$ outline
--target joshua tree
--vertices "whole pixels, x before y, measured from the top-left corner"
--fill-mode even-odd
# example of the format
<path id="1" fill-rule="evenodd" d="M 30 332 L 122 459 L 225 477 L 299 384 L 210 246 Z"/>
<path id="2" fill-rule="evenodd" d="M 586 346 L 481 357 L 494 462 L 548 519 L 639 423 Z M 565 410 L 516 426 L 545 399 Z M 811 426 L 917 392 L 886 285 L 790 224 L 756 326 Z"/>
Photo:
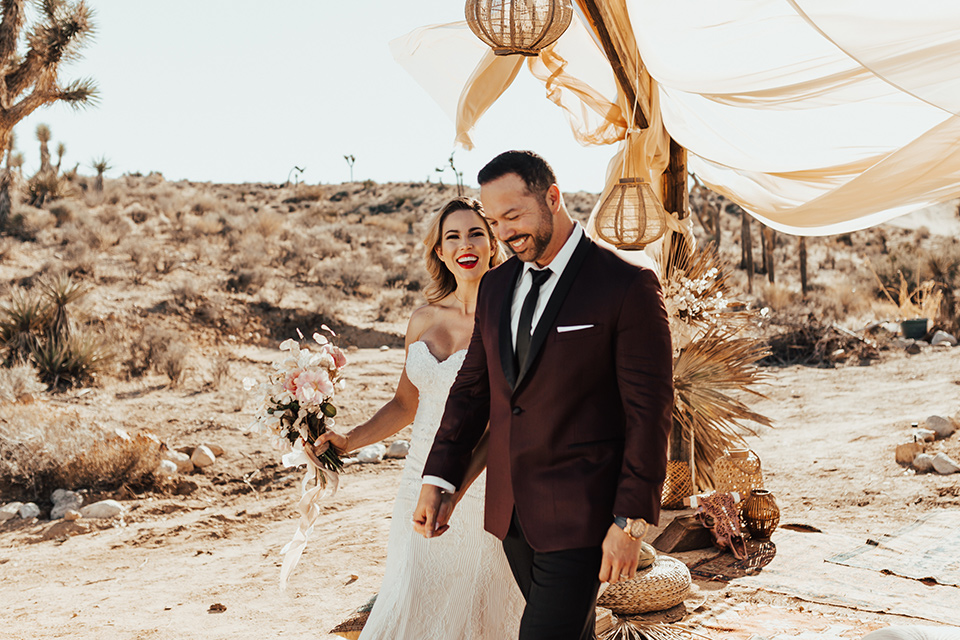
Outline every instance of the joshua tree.
<path id="1" fill-rule="evenodd" d="M 96 100 L 97 90 L 92 80 L 86 79 L 63 84 L 59 78 L 60 65 L 76 57 L 93 32 L 92 12 L 84 0 L 39 0 L 36 21 L 27 28 L 26 0 L 0 0 L 0 105 L 0 150 L 7 150 L 14 126 L 40 107 L 60 100 L 77 108 Z M 10 211 L 9 174 L 5 169 L 0 176 L 0 230 L 5 230 Z"/>
<path id="2" fill-rule="evenodd" d="M 36 137 L 40 144 L 40 167 L 37 175 L 51 171 L 52 167 L 50 163 L 50 154 L 48 144 L 51 138 L 51 131 L 48 125 L 44 124 L 39 124 L 36 129 Z"/>
<path id="3" fill-rule="evenodd" d="M 91 165 L 97 173 L 95 184 L 95 190 L 99 192 L 103 192 L 103 176 L 106 171 L 112 168 L 106 156 L 102 156 L 98 159 L 94 159 L 91 164 Z"/>
<path id="4" fill-rule="evenodd" d="M 350 182 L 353 183 L 353 167 L 355 162 L 355 158 L 352 154 L 350 155 L 344 155 L 344 159 L 348 164 L 350 168 Z"/>
<path id="5" fill-rule="evenodd" d="M 60 172 L 63 156 L 65 155 L 66 147 L 65 143 L 59 142 L 57 146 L 57 150 L 58 160 L 55 168 L 58 175 Z"/>

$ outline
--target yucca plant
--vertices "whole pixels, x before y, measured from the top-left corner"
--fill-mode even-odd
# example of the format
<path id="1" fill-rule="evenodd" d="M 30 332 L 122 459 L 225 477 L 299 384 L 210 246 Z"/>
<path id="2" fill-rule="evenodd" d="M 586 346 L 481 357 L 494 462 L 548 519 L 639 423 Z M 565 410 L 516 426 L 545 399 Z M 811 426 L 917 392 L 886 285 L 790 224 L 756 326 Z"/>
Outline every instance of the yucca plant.
<path id="1" fill-rule="evenodd" d="M 62 341 L 48 340 L 32 351 L 32 359 L 41 378 L 53 388 L 69 387 L 94 379 L 112 357 L 104 341 L 98 336 L 89 332 L 73 332 L 68 339 Z"/>
<path id="2" fill-rule="evenodd" d="M 50 316 L 46 334 L 51 342 L 63 342 L 69 339 L 71 330 L 67 305 L 80 299 L 88 292 L 82 283 L 76 282 L 66 273 L 61 273 L 52 279 L 42 282 L 40 286 L 50 305 Z"/>
<path id="3" fill-rule="evenodd" d="M 40 348 L 40 339 L 44 334 L 49 323 L 50 313 L 50 303 L 44 297 L 32 291 L 17 288 L 12 291 L 10 301 L 0 306 L 0 346 L 4 353 L 4 360 L 8 365 L 27 362 L 36 348 Z"/>
<path id="4" fill-rule="evenodd" d="M 0 4 L 0 78 L 4 88 L 3 98 L 0 102 L 0 150 L 7 150 L 14 126 L 40 107 L 60 101 L 75 107 L 81 107 L 95 102 L 98 94 L 95 84 L 88 79 L 64 83 L 58 78 L 61 64 L 76 58 L 93 33 L 92 12 L 84 0 L 41 0 L 37 1 L 37 17 L 32 25 L 27 25 L 26 0 L 3 0 Z M 0 231 L 6 228 L 10 214 L 9 180 L 0 179 Z"/>

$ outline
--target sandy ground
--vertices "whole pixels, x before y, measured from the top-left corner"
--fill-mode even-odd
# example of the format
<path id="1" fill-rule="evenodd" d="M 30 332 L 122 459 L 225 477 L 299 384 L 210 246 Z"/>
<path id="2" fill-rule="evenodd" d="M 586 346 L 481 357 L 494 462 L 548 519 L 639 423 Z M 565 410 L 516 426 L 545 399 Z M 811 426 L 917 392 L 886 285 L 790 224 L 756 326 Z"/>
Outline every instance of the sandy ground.
<path id="1" fill-rule="evenodd" d="M 279 467 L 262 437 L 241 432 L 253 408 L 232 385 L 219 390 L 164 387 L 157 379 L 69 393 L 54 402 L 91 415 L 106 401 L 113 403 L 116 423 L 130 429 L 146 427 L 175 446 L 213 440 L 227 451 L 214 466 L 191 477 L 200 487 L 186 497 L 165 494 L 121 495 L 129 510 L 122 521 L 86 523 L 84 535 L 43 537 L 53 525 L 47 520 L 0 524 L 0 602 L 4 603 L 0 638 L 204 638 L 259 639 L 267 637 L 328 638 L 327 631 L 378 590 L 382 575 L 392 501 L 402 462 L 350 467 L 342 479 L 340 493 L 325 505 L 313 537 L 286 593 L 278 591 L 279 549 L 294 534 L 297 476 Z M 952 415 L 960 411 L 960 349 L 928 349 L 916 356 L 890 353 L 873 366 L 837 368 L 770 368 L 764 398 L 751 403 L 776 425 L 748 441 L 762 459 L 767 485 L 777 495 L 784 523 L 801 523 L 857 537 L 895 530 L 929 509 L 960 507 L 957 476 L 917 475 L 898 466 L 893 458 L 894 445 L 908 439 L 910 424 L 931 414 Z M 403 351 L 366 349 L 349 352 L 349 387 L 341 397 L 341 425 L 352 424 L 366 416 L 390 396 L 403 360 Z M 742 602 L 781 607 L 797 616 L 849 616 L 879 624 L 898 622 L 898 618 L 805 603 L 792 598 L 715 584 L 702 584 L 709 606 Z M 234 379 L 263 372 L 275 351 L 251 348 L 240 349 Z M 940 443 L 959 458 L 957 442 Z M 214 603 L 226 607 L 221 613 L 209 612 Z"/>

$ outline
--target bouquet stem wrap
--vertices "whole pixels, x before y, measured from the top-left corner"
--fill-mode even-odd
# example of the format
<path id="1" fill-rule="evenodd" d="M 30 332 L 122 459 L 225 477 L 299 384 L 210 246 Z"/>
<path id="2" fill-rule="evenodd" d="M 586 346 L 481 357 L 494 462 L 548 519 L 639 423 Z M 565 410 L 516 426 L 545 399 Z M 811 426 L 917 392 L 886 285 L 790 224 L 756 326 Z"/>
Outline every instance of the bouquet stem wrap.
<path id="1" fill-rule="evenodd" d="M 336 496 L 339 485 L 339 474 L 323 467 L 319 467 L 302 451 L 295 451 L 283 456 L 283 464 L 288 467 L 295 467 L 306 462 L 307 469 L 301 482 L 301 498 L 296 509 L 300 515 L 298 527 L 292 539 L 282 549 L 283 560 L 280 575 L 280 588 L 282 592 L 286 588 L 289 576 L 298 564 L 320 512 L 319 504 L 324 498 Z"/>

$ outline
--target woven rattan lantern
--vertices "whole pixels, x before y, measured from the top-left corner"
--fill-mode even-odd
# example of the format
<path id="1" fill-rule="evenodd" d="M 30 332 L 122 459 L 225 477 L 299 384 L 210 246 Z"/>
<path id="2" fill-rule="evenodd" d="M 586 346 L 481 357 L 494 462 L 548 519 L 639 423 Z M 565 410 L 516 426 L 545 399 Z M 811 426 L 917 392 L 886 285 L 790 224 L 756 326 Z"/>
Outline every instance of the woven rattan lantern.
<path id="1" fill-rule="evenodd" d="M 465 15 L 470 29 L 498 55 L 504 56 L 517 54 L 536 57 L 542 49 L 556 41 L 570 25 L 573 14 L 571 0 L 466 0 Z"/>
<path id="2" fill-rule="evenodd" d="M 600 238 L 620 249 L 631 250 L 641 250 L 647 245 L 661 237 L 665 233 L 667 214 L 649 183 L 639 178 L 622 178 L 604 201 L 596 216 L 596 231 Z"/>

